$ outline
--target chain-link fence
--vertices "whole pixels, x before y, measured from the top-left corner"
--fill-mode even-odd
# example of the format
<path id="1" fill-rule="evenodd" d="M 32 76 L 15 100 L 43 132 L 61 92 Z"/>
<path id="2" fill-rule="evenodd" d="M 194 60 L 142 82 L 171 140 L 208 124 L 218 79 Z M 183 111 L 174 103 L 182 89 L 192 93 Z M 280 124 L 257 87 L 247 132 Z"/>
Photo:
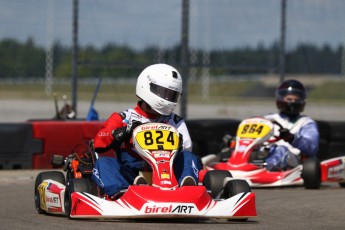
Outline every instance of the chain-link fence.
<path id="1" fill-rule="evenodd" d="M 345 55 L 344 51 L 345 37 L 345 2 L 341 0 L 215 0 L 164 0 L 104 0 L 100 1 L 86 0 L 19 0 L 15 1 L 0 0 L 2 6 L 0 10 L 0 101 L 2 110 L 1 121 L 14 121 L 54 117 L 63 105 L 69 103 L 75 106 L 78 118 L 85 118 L 97 88 L 97 83 L 102 79 L 101 85 L 94 106 L 100 113 L 101 119 L 109 116 L 111 111 L 119 111 L 136 101 L 135 92 L 135 79 L 144 67 L 153 63 L 164 62 L 172 65 L 179 69 L 188 85 L 184 94 L 189 112 L 178 111 L 189 117 L 199 117 L 200 113 L 191 115 L 191 104 L 199 103 L 218 104 L 225 107 L 231 103 L 243 104 L 253 99 L 272 103 L 273 91 L 283 71 L 285 78 L 301 78 L 310 90 L 310 99 L 318 103 L 327 99 L 341 101 L 345 99 L 341 91 L 344 86 Z M 253 108 L 252 112 L 236 113 L 226 113 L 221 116 L 248 116 L 256 112 L 252 105 L 247 105 Z"/>

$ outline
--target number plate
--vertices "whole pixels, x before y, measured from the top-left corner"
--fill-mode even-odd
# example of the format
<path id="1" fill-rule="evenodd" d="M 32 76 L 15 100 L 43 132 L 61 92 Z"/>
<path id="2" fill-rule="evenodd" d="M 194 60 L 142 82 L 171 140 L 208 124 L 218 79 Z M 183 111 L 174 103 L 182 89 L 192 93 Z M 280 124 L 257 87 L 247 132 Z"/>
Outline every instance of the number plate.
<path id="1" fill-rule="evenodd" d="M 140 131 L 136 134 L 135 139 L 136 137 L 136 142 L 139 144 L 140 148 L 145 149 L 150 151 L 155 150 L 173 150 L 178 149 L 179 143 L 179 139 L 178 134 L 174 132 L 169 130 L 158 130 L 153 129 L 149 130 L 146 130 Z"/>
<path id="2" fill-rule="evenodd" d="M 255 118 L 257 119 L 249 119 L 244 121 L 240 124 L 238 129 L 237 132 L 237 137 L 242 138 L 248 138 L 253 139 L 258 138 L 262 138 L 269 134 L 273 126 L 271 122 L 265 119 L 261 119 Z"/>

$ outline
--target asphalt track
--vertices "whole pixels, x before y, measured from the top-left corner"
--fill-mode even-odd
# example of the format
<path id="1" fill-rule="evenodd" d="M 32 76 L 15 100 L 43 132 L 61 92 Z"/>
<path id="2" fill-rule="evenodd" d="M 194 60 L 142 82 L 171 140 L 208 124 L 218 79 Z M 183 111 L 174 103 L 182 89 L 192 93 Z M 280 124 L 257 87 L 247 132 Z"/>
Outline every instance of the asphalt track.
<path id="1" fill-rule="evenodd" d="M 0 220 L 0 229 L 24 229 L 28 230 L 39 229 L 59 230 L 64 229 L 92 229 L 96 230 L 111 229 L 132 229 L 141 230 L 148 229 L 152 230 L 157 229 L 171 230 L 175 229 L 220 230 L 228 229 L 237 230 L 264 229 L 268 230 L 299 229 L 345 229 L 345 223 L 344 217 L 345 209 L 345 189 L 340 187 L 337 183 L 327 183 L 322 186 L 320 190 L 307 190 L 302 187 L 297 187 L 254 189 L 253 190 L 257 197 L 256 201 L 258 217 L 250 219 L 246 222 L 240 222 L 220 220 L 173 220 L 169 219 L 159 220 L 127 220 L 107 221 L 85 220 L 71 220 L 64 217 L 38 214 L 34 207 L 34 181 L 36 176 L 39 171 L 35 170 L 16 170 L 10 171 L 4 170 L 0 170 L 0 199 L 1 203 Z"/>

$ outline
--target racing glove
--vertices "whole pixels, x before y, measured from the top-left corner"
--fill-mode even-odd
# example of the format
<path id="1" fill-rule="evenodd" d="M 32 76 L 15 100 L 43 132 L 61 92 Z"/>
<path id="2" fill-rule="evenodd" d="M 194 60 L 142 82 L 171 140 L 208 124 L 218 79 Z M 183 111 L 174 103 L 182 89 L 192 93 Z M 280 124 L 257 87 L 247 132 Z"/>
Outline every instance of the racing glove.
<path id="1" fill-rule="evenodd" d="M 280 131 L 280 133 L 279 137 L 285 141 L 289 143 L 292 143 L 294 139 L 294 135 L 287 129 L 286 128 L 282 128 L 278 131 Z"/>
<path id="2" fill-rule="evenodd" d="M 112 131 L 112 134 L 114 138 L 114 142 L 115 141 L 119 143 L 122 143 L 123 142 L 125 138 L 124 138 L 126 135 L 126 131 L 127 127 L 125 126 L 118 128 Z"/>
<path id="3" fill-rule="evenodd" d="M 134 129 L 143 123 L 139 122 L 140 121 L 133 121 L 131 125 L 124 126 L 116 129 L 112 131 L 112 135 L 113 135 L 115 141 L 118 143 L 128 142 L 130 139 L 132 135 Z"/>

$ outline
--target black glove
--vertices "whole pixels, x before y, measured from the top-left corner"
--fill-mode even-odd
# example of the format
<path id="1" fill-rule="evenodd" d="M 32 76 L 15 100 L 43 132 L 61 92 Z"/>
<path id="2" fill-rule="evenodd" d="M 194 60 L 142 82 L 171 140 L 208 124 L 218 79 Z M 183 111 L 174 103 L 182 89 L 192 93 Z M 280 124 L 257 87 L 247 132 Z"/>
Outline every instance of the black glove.
<path id="1" fill-rule="evenodd" d="M 132 135 L 134 129 L 140 125 L 143 124 L 139 121 L 133 121 L 131 125 L 129 125 L 122 127 L 116 129 L 112 131 L 112 135 L 113 135 L 115 141 L 119 143 L 126 142 L 128 142 L 130 139 Z"/>
<path id="2" fill-rule="evenodd" d="M 120 143 L 124 142 L 126 134 L 126 131 L 127 127 L 125 126 L 123 127 L 121 127 L 116 129 L 112 131 L 112 135 L 113 135 L 115 141 L 119 143 Z"/>
<path id="3" fill-rule="evenodd" d="M 289 143 L 292 143 L 294 139 L 294 135 L 287 129 L 286 128 L 282 128 L 278 131 L 280 131 L 280 133 L 279 137 L 285 141 Z"/>

